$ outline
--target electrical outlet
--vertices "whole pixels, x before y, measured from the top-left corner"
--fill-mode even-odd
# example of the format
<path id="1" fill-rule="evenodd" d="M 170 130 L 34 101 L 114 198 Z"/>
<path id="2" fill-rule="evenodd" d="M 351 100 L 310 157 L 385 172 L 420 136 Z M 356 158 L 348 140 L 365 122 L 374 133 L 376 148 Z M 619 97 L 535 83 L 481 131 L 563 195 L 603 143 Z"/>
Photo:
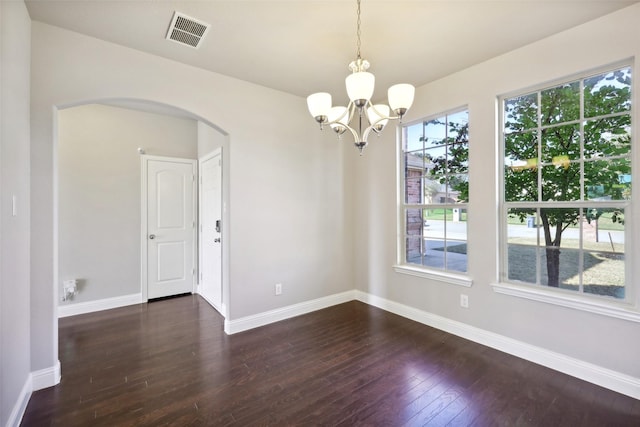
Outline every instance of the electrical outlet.
<path id="1" fill-rule="evenodd" d="M 281 283 L 277 283 L 276 285 L 275 283 L 275 295 L 281 295 L 282 293 L 282 285 Z"/>
<path id="2" fill-rule="evenodd" d="M 464 294 L 461 294 L 460 297 L 460 306 L 464 308 L 469 308 L 469 300 L 468 295 Z"/>

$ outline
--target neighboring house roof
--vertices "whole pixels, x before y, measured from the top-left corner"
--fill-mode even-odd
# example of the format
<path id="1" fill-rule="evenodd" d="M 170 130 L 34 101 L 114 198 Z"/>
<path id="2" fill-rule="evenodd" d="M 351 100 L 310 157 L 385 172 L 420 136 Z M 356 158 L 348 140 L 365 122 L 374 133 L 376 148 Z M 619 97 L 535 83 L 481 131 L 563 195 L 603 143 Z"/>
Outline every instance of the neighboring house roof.
<path id="1" fill-rule="evenodd" d="M 413 153 L 405 153 L 406 161 L 406 166 L 410 169 L 417 169 L 421 170 L 426 169 L 430 169 L 434 166 L 431 161 L 427 160 L 425 168 L 424 158 Z"/>

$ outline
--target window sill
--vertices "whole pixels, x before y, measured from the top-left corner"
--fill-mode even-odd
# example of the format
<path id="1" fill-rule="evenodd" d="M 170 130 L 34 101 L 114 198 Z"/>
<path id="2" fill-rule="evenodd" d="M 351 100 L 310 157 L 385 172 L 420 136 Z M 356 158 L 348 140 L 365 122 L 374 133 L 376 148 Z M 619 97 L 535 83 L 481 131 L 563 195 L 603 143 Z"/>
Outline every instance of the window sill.
<path id="1" fill-rule="evenodd" d="M 615 302 L 609 303 L 582 298 L 572 296 L 530 287 L 504 283 L 492 284 L 494 292 L 527 299 L 579 310 L 634 322 L 640 322 L 640 312 L 631 308 L 630 306 Z"/>
<path id="2" fill-rule="evenodd" d="M 394 265 L 394 271 L 399 273 L 424 278 L 466 287 L 471 287 L 473 283 L 472 279 L 467 276 L 450 273 L 424 269 L 407 265 Z"/>

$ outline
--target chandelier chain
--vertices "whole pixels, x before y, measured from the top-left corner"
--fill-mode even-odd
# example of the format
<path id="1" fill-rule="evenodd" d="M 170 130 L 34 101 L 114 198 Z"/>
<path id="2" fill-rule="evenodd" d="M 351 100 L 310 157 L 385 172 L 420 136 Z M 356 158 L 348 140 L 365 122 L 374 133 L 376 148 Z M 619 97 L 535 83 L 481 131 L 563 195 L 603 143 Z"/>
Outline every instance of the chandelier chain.
<path id="1" fill-rule="evenodd" d="M 357 0 L 357 54 L 356 58 L 359 59 L 361 58 L 361 13 L 360 0 Z"/>

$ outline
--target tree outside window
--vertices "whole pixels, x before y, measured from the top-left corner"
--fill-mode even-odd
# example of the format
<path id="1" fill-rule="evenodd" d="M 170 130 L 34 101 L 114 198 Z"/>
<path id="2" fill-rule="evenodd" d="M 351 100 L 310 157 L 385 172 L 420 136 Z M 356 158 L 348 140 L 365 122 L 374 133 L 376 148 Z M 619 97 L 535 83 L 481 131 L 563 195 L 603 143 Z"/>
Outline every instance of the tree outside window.
<path id="1" fill-rule="evenodd" d="M 506 232 L 503 281 L 520 282 L 621 299 L 625 299 L 625 212 L 630 209 L 632 168 L 631 153 L 631 68 L 626 67 L 593 75 L 540 90 L 506 98 L 502 102 L 503 119 L 502 148 L 504 157 L 503 182 L 503 228 Z"/>

